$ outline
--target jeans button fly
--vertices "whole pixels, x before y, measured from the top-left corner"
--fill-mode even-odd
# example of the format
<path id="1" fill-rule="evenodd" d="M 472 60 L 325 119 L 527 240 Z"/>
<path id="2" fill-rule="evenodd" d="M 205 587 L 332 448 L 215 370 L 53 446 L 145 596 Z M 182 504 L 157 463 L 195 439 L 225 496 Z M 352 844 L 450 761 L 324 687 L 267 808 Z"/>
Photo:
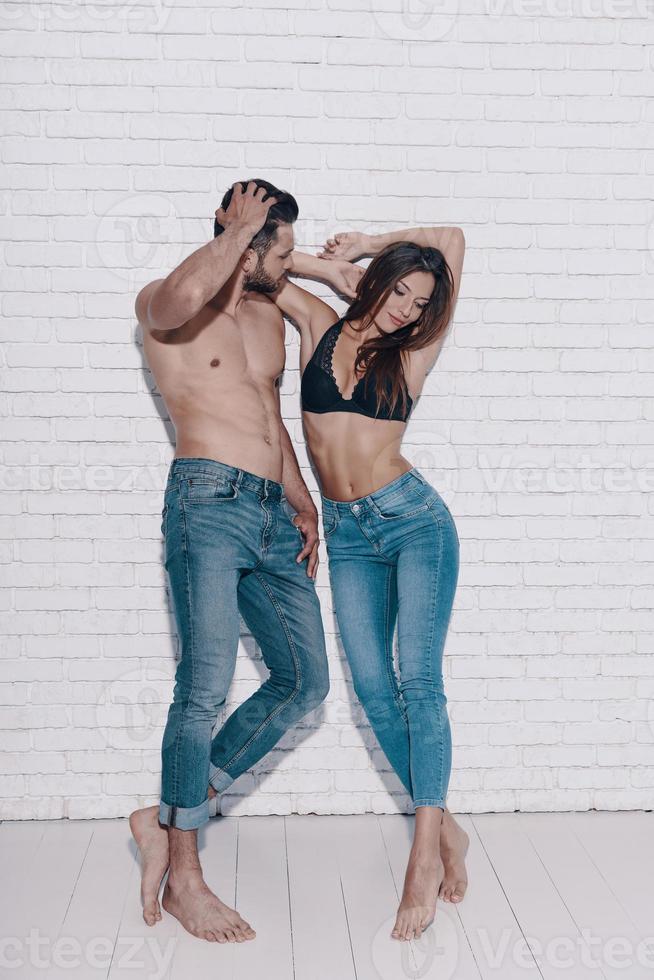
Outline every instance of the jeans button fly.
<path id="1" fill-rule="evenodd" d="M 355 513 L 359 511 L 359 505 L 355 504 L 354 504 L 352 509 Z"/>

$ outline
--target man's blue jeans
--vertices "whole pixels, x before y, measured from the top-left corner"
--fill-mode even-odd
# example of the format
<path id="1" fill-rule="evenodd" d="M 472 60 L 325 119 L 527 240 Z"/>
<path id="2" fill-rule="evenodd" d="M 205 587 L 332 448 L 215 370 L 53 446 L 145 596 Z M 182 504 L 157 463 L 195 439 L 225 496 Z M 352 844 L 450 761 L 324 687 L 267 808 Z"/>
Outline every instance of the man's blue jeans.
<path id="1" fill-rule="evenodd" d="M 459 539 L 451 513 L 437 492 L 414 467 L 382 488 L 358 500 L 341 502 L 322 497 L 322 512 L 334 606 L 341 638 L 353 678 L 354 688 L 384 753 L 412 798 L 415 806 L 437 806 L 444 809 L 451 767 L 451 737 L 442 672 L 442 657 L 458 578 Z M 399 682 L 393 665 L 393 643 L 397 621 Z"/>
<path id="2" fill-rule="evenodd" d="M 314 581 L 306 575 L 306 560 L 298 564 L 296 558 L 303 545 L 301 534 L 291 521 L 295 513 L 284 496 L 282 484 L 211 459 L 180 457 L 171 462 L 162 513 L 162 530 L 165 540 L 165 563 L 181 649 L 173 695 L 162 743 L 162 787 L 159 818 L 162 824 L 187 830 L 199 827 L 209 819 L 207 791 L 209 782 L 219 793 L 266 754 L 292 725 L 323 701 L 330 689 L 322 618 Z M 239 639 L 239 612 L 258 643 L 269 675 L 256 692 L 236 709 L 212 739 L 219 708 L 225 701 L 235 668 Z"/>

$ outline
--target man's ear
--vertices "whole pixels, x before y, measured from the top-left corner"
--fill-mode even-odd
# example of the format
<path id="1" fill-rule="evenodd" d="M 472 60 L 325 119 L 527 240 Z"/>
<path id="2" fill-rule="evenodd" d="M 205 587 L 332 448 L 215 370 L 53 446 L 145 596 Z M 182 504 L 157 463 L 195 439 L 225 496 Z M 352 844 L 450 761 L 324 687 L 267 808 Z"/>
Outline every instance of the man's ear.
<path id="1" fill-rule="evenodd" d="M 257 260 L 257 254 L 253 248 L 249 247 L 245 249 L 240 261 L 242 270 L 249 273 L 256 268 Z"/>

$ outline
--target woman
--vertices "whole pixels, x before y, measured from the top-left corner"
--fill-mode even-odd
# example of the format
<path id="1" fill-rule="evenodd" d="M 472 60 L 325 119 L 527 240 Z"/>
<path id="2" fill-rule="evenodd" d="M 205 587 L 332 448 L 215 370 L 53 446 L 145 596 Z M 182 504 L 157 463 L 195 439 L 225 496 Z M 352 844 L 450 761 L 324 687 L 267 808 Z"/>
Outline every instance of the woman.
<path id="1" fill-rule="evenodd" d="M 415 833 L 392 937 L 405 940 L 419 937 L 434 918 L 437 897 L 459 902 L 467 883 L 464 861 L 468 838 L 445 807 L 451 762 L 451 741 L 442 676 L 442 655 L 458 577 L 459 541 L 453 518 L 441 497 L 401 453 L 401 441 L 411 409 L 441 348 L 458 295 L 465 244 L 459 228 L 431 228 L 370 237 L 348 232 L 330 240 L 319 258 L 293 252 L 293 272 L 338 283 L 356 294 L 344 317 L 338 318 L 332 307 L 289 281 L 272 298 L 299 328 L 301 338 L 302 408 L 308 447 L 320 481 L 323 520 L 336 618 L 357 694 L 381 746 L 411 796 L 415 807 Z M 375 256 L 366 271 L 338 260 L 353 260 L 363 255 Z M 393 636 L 397 621 L 399 679 L 393 667 Z"/>

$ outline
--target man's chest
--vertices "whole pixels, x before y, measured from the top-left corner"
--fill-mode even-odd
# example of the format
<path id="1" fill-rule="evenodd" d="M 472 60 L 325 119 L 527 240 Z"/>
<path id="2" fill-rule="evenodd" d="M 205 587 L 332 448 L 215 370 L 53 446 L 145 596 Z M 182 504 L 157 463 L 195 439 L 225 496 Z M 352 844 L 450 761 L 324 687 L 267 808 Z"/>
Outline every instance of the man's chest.
<path id="1" fill-rule="evenodd" d="M 157 352 L 172 366 L 176 361 L 176 367 L 196 378 L 211 376 L 221 377 L 228 382 L 234 382 L 244 375 L 273 380 L 283 371 L 285 362 L 284 323 L 263 319 L 258 323 L 247 317 L 241 321 L 230 318 L 222 318 L 218 321 L 202 324 L 200 329 L 193 323 L 187 325 L 186 336 L 180 335 L 178 343 L 165 345 Z"/>

